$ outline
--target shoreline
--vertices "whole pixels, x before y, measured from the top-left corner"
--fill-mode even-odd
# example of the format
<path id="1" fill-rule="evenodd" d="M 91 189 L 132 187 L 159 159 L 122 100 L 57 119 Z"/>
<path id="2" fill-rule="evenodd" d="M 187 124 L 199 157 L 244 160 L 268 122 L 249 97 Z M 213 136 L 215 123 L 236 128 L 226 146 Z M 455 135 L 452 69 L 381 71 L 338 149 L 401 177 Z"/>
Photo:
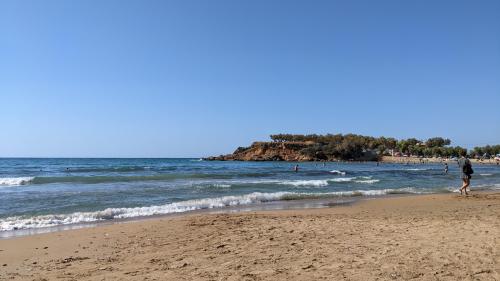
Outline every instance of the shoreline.
<path id="1" fill-rule="evenodd" d="M 380 162 L 383 163 L 390 163 L 403 164 L 407 163 L 414 164 L 445 164 L 443 163 L 452 164 L 456 164 L 458 161 L 445 158 L 429 158 L 407 157 L 384 156 Z M 477 165 L 488 165 L 497 166 L 500 162 L 496 160 L 492 159 L 486 159 L 482 160 L 469 158 L 472 164 Z"/>
<path id="2" fill-rule="evenodd" d="M 156 215 L 114 219 L 100 221 L 86 222 L 37 228 L 32 228 L 15 230 L 11 230 L 0 232 L 0 241 L 22 237 L 76 230 L 89 228 L 93 228 L 121 224 L 133 223 L 152 220 L 163 219 L 172 219 L 190 216 L 224 214 L 235 214 L 253 212 L 292 210 L 329 208 L 346 205 L 353 204 L 361 200 L 398 196 L 411 196 L 420 194 L 388 194 L 386 195 L 375 195 L 370 198 L 363 198 L 363 196 L 350 196 L 327 199 L 310 199 L 288 200 L 273 201 L 247 205 L 230 206 L 221 208 L 216 208 L 198 209 L 190 211 L 162 214 L 156 214 Z"/>
<path id="3" fill-rule="evenodd" d="M 172 217 L 164 217 L 72 230 L 62 231 L 0 240 L 0 279 L 33 280 L 100 280 L 104 279 L 153 280 L 208 280 L 213 279 L 236 280 L 315 280 L 323 278 L 361 280 L 385 279 L 447 280 L 468 279 L 495 280 L 500 277 L 498 245 L 500 237 L 500 192 L 474 192 L 468 197 L 453 194 L 436 194 L 388 197 L 360 200 L 353 204 L 330 208 L 251 211 L 247 212 L 210 214 L 204 213 Z"/>
<path id="4" fill-rule="evenodd" d="M 370 200 L 381 200 L 389 198 L 407 197 L 433 195 L 459 194 L 457 192 L 452 191 L 448 192 L 400 193 L 391 193 L 371 195 L 364 195 L 360 194 L 350 195 L 339 195 L 334 197 L 316 198 L 290 199 L 279 200 L 243 205 L 230 206 L 214 208 L 208 208 L 196 209 L 188 211 L 149 215 L 126 218 L 115 218 L 107 220 L 103 220 L 65 224 L 43 227 L 9 230 L 0 232 L 0 241 L 21 237 L 31 236 L 83 229 L 100 227 L 121 224 L 133 223 L 161 219 L 179 218 L 191 216 L 204 215 L 229 214 L 235 214 L 256 212 L 275 211 L 300 210 L 328 208 L 333 208 L 356 204 L 363 201 Z M 495 192 L 496 189 L 481 189 L 477 190 L 473 190 L 474 194 L 479 194 Z"/>
<path id="5" fill-rule="evenodd" d="M 182 212 L 133 217 L 129 218 L 120 218 L 100 221 L 84 222 L 46 227 L 11 230 L 0 232 L 0 241 L 22 237 L 26 237 L 68 231 L 91 228 L 95 228 L 115 225 L 141 222 L 162 219 L 173 219 L 192 216 L 205 215 L 230 214 L 242 214 L 254 212 L 301 210 L 344 207 L 343 206 L 356 204 L 361 201 L 368 200 L 378 200 L 386 198 L 408 197 L 415 196 L 422 196 L 436 194 L 440 195 L 447 194 L 454 194 L 453 191 L 448 193 L 400 193 L 377 195 L 363 195 L 341 196 L 329 198 L 283 200 L 257 203 L 246 205 L 230 206 L 219 208 L 196 209 L 196 210 Z M 477 193 L 492 192 L 487 190 L 474 191 Z"/>

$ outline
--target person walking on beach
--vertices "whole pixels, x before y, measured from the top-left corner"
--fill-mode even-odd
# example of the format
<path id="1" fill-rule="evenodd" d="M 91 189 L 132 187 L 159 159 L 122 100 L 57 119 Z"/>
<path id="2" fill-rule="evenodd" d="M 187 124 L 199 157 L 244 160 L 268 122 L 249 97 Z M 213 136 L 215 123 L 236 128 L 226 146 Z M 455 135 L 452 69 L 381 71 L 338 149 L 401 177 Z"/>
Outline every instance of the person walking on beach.
<path id="1" fill-rule="evenodd" d="M 467 191 L 467 187 L 469 187 L 470 183 L 471 175 L 473 172 L 470 160 L 466 157 L 465 153 L 462 153 L 461 157 L 458 161 L 458 165 L 460 169 L 461 173 L 461 178 L 463 183 L 461 189 L 460 187 L 460 192 L 462 196 L 464 191 L 466 195 L 468 195 Z"/>

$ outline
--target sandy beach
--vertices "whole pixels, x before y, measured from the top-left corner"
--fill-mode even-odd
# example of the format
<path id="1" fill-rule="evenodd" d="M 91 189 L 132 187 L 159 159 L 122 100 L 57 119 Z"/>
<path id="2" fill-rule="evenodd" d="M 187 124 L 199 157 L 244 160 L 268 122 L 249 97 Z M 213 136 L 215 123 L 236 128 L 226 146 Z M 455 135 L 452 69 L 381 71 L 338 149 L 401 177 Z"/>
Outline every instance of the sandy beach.
<path id="1" fill-rule="evenodd" d="M 362 200 L 352 205 L 331 208 L 253 212 L 232 214 L 199 214 L 139 221 L 0 240 L 0 280 L 411 280 L 500 280 L 500 193 L 489 192 L 463 197 L 455 194 L 425 195 Z"/>

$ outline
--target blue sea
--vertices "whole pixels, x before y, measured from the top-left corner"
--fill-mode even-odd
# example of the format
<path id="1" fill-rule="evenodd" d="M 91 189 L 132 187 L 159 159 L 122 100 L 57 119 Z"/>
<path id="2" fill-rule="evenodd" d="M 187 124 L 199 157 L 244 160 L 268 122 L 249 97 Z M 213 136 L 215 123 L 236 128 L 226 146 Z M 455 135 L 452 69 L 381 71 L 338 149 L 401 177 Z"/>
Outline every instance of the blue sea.
<path id="1" fill-rule="evenodd" d="M 349 198 L 359 198 L 392 194 L 416 194 L 457 192 L 460 182 L 458 167 L 452 162 L 448 175 L 444 173 L 443 164 L 427 164 L 349 163 L 331 162 L 327 163 L 255 162 L 224 162 L 195 159 L 57 159 L 2 158 L 0 162 L 0 232 L 38 229 L 56 226 L 64 226 L 194 211 L 203 209 L 226 210 L 236 207 L 264 208 L 270 204 L 274 206 L 286 206 L 285 202 L 321 201 L 340 202 Z M 474 165 L 475 172 L 472 179 L 472 190 L 500 190 L 500 166 Z M 299 164 L 299 172 L 293 172 L 293 166 Z"/>

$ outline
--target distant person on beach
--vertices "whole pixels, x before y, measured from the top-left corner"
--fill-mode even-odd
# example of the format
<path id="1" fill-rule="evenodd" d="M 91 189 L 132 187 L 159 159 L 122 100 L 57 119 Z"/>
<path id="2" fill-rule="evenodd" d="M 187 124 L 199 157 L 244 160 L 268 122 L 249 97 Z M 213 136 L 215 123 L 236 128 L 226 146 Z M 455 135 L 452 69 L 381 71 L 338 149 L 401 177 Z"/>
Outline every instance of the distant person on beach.
<path id="1" fill-rule="evenodd" d="M 444 165 L 444 171 L 446 175 L 448 172 L 448 168 L 449 170 L 448 165 L 446 162 Z"/>
<path id="2" fill-rule="evenodd" d="M 473 172 L 470 160 L 466 157 L 465 153 L 462 153 L 461 157 L 458 161 L 458 165 L 460 169 L 461 173 L 461 178 L 463 183 L 461 188 L 460 189 L 461 196 L 462 195 L 464 191 L 466 195 L 468 195 L 467 191 L 467 187 L 469 187 L 470 183 L 471 175 Z"/>
<path id="3" fill-rule="evenodd" d="M 297 172 L 299 171 L 299 165 L 298 164 L 294 166 L 294 171 Z"/>

